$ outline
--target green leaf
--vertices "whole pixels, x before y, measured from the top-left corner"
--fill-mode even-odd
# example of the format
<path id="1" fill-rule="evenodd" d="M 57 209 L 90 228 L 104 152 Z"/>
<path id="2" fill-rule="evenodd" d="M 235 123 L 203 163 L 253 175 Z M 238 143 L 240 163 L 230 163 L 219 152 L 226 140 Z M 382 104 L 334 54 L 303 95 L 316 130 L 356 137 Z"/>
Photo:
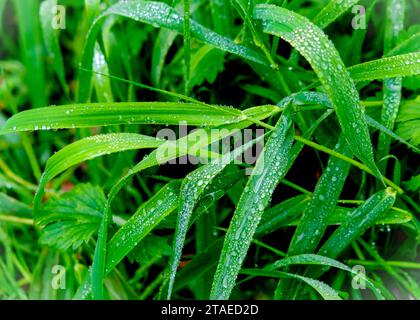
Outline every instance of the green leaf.
<path id="1" fill-rule="evenodd" d="M 48 182 L 62 172 L 73 166 L 90 159 L 113 153 L 129 150 L 134 150 L 148 148 L 157 148 L 165 142 L 155 138 L 137 134 L 125 133 L 116 133 L 118 134 L 97 135 L 80 140 L 65 147 L 48 159 L 48 161 L 40 182 L 34 203 L 35 213 L 40 207 L 45 186 Z"/>
<path id="2" fill-rule="evenodd" d="M 401 98 L 402 82 L 402 78 L 390 78 L 384 79 L 383 100 L 384 102 L 381 114 L 381 123 L 388 129 L 393 130 L 398 113 Z M 387 3 L 385 32 L 384 39 L 384 52 L 385 54 L 393 47 L 396 42 L 399 32 L 403 29 L 405 8 L 405 0 L 388 0 Z M 378 145 L 377 160 L 381 160 L 378 164 L 379 169 L 384 175 L 386 172 L 388 160 L 383 158 L 389 155 L 390 150 L 391 138 L 381 131 L 379 135 Z"/>
<path id="3" fill-rule="evenodd" d="M 192 56 L 191 63 L 191 70 L 190 87 L 199 86 L 206 80 L 210 84 L 214 82 L 219 72 L 223 71 L 224 67 L 224 54 L 218 50 L 211 46 L 207 45 L 202 47 Z"/>
<path id="4" fill-rule="evenodd" d="M 368 279 L 363 275 L 356 272 L 346 265 L 338 261 L 324 256 L 313 254 L 301 254 L 299 255 L 290 256 L 275 262 L 269 266 L 269 269 L 275 269 L 287 267 L 293 265 L 320 265 L 324 266 L 337 268 L 345 271 L 355 276 L 363 277 L 361 278 L 365 281 L 367 285 L 375 294 L 375 296 L 381 299 L 384 299 L 379 289 Z"/>
<path id="5" fill-rule="evenodd" d="M 252 123 L 246 120 L 241 121 L 241 122 L 229 125 L 226 125 L 219 129 L 223 128 L 228 130 L 207 130 L 202 129 L 194 132 L 180 139 L 175 144 L 172 140 L 165 143 L 130 170 L 128 174 L 121 178 L 113 187 L 110 191 L 104 211 L 104 218 L 98 236 L 98 242 L 95 253 L 94 262 L 96 266 L 93 270 L 92 280 L 94 296 L 98 297 L 102 296 L 104 274 L 105 254 L 106 254 L 105 241 L 106 243 L 107 222 L 110 218 L 110 205 L 118 193 L 128 180 L 135 174 L 141 171 L 181 156 L 189 154 L 188 141 L 194 141 L 194 152 L 212 143 L 232 134 L 238 130 L 248 126 Z M 249 116 L 259 120 L 272 115 L 274 110 L 264 106 L 248 109 L 243 112 L 246 118 Z"/>
<path id="6" fill-rule="evenodd" d="M 19 0 L 13 0 L 13 4 L 15 9 L 19 33 L 19 46 L 21 53 L 22 59 L 26 69 L 25 81 L 28 87 L 30 100 L 33 107 L 42 107 L 47 104 L 47 100 L 44 63 L 41 55 L 42 49 L 41 23 L 39 18 L 40 2 L 38 1 L 32 1 L 28 2 Z"/>
<path id="7" fill-rule="evenodd" d="M 295 255 L 305 253 L 310 253 L 314 252 L 320 241 L 328 225 L 327 218 L 335 208 L 350 169 L 350 164 L 340 159 L 331 156 L 325 171 L 319 180 L 313 194 L 312 199 L 306 208 L 295 232 L 288 250 L 288 255 Z M 341 135 L 334 150 L 347 156 L 351 156 L 351 152 L 343 137 Z"/>
<path id="8" fill-rule="evenodd" d="M 212 181 L 227 165 L 233 161 L 255 143 L 260 139 L 255 139 L 229 153 L 222 155 L 217 159 L 204 166 L 203 166 L 186 176 L 181 187 L 179 213 L 176 228 L 172 255 L 169 265 L 169 279 L 167 299 L 170 299 L 172 292 L 176 274 L 189 225 L 194 208 L 199 198 L 206 188 Z"/>
<path id="9" fill-rule="evenodd" d="M 286 200 L 266 210 L 262 216 L 261 221 L 256 231 L 255 235 L 259 236 L 273 232 L 281 226 L 283 226 L 285 222 L 293 221 L 296 217 L 304 211 L 310 199 L 307 195 L 300 195 Z"/>
<path id="10" fill-rule="evenodd" d="M 32 208 L 31 208 L 27 205 L 11 197 L 4 193 L 0 193 L 0 214 L 5 215 L 31 216 L 32 214 Z"/>
<path id="11" fill-rule="evenodd" d="M 418 176 L 413 176 L 410 180 L 404 183 L 404 184 L 407 189 L 407 190 L 414 191 L 412 192 L 420 191 L 420 175 L 416 175 Z"/>
<path id="12" fill-rule="evenodd" d="M 40 19 L 43 35 L 44 43 L 51 61 L 54 70 L 59 80 L 61 85 L 66 93 L 68 92 L 68 89 L 65 76 L 65 72 L 63 60 L 59 42 L 59 31 L 52 28 L 52 22 L 54 19 L 54 8 L 57 4 L 57 0 L 46 0 L 41 3 L 40 10 Z"/>
<path id="13" fill-rule="evenodd" d="M 285 278 L 296 279 L 303 282 L 307 284 L 313 288 L 321 295 L 323 299 L 328 300 L 341 300 L 341 299 L 336 291 L 327 285 L 323 282 L 313 279 L 295 274 L 288 273 L 280 271 L 259 269 L 242 269 L 239 273 L 254 276 L 259 276 L 281 278 Z"/>
<path id="14" fill-rule="evenodd" d="M 242 194 L 232 219 L 226 235 L 222 252 L 218 264 L 212 287 L 210 299 L 228 299 L 233 288 L 238 274 L 264 210 L 270 201 L 273 192 L 280 180 L 286 173 L 288 155 L 292 144 L 294 131 L 291 116 L 284 112 L 264 149 L 263 156 L 259 157 L 253 172 Z"/>
<path id="15" fill-rule="evenodd" d="M 39 240 L 41 244 L 47 245 L 58 249 L 65 250 L 71 247 L 74 250 L 90 240 L 93 234 L 97 232 L 102 216 L 102 211 L 106 200 L 103 191 L 98 187 L 94 187 L 89 184 L 81 184 L 76 186 L 73 190 L 58 197 L 52 198 L 45 204 L 44 208 L 36 213 L 35 217 L 36 225 L 41 228 L 41 236 Z"/>
<path id="16" fill-rule="evenodd" d="M 43 176 L 43 181 L 48 181 L 52 179 L 60 173 L 71 167 L 84 161 L 96 158 L 101 156 L 123 151 L 153 148 L 157 148 L 164 143 L 164 140 L 138 134 L 130 133 L 116 133 L 114 134 L 107 134 L 88 137 L 68 145 L 48 159 Z"/>
<path id="17" fill-rule="evenodd" d="M 406 139 L 416 146 L 420 145 L 420 95 L 416 99 L 405 103 L 400 107 L 399 112 L 397 119 L 397 134 Z"/>
<path id="18" fill-rule="evenodd" d="M 346 71 L 338 53 L 333 44 L 323 32 L 306 18 L 288 10 L 278 7 L 270 5 L 257 5 L 254 16 L 262 21 L 265 32 L 271 34 L 281 37 L 288 42 L 306 58 L 318 76 L 330 100 L 335 108 L 338 119 L 344 135 L 354 154 L 368 166 L 376 176 L 381 177 L 374 160 L 372 145 L 369 134 L 368 128 L 358 93 L 353 82 Z"/>
<path id="19" fill-rule="evenodd" d="M 171 247 L 168 242 L 168 238 L 156 236 L 152 234 L 150 234 L 144 238 L 128 255 L 131 262 L 137 261 L 140 265 L 145 265 L 154 259 L 159 258 L 165 256 L 170 256 L 171 252 Z"/>
<path id="20" fill-rule="evenodd" d="M 323 246 L 319 249 L 319 254 L 332 258 L 336 258 L 355 240 L 374 224 L 377 219 L 382 216 L 392 207 L 395 201 L 396 195 L 395 191 L 390 188 L 388 188 L 375 194 L 366 201 L 362 206 L 355 210 L 347 220 L 342 223 L 338 229 L 334 232 Z"/>
<path id="21" fill-rule="evenodd" d="M 97 294 L 102 292 L 93 286 L 97 285 L 101 285 L 103 280 L 104 276 L 109 274 L 122 259 L 126 256 L 166 217 L 178 207 L 180 181 L 175 181 L 166 185 L 150 199 L 146 202 L 142 204 L 129 220 L 118 230 L 109 242 L 106 249 L 100 248 L 102 256 L 106 259 L 103 266 L 99 265 L 97 272 L 99 272 L 99 279 L 94 280 L 94 269 L 79 288 L 75 298 L 78 299 L 86 299 L 95 289 Z"/>
<path id="22" fill-rule="evenodd" d="M 168 54 L 169 50 L 173 44 L 178 34 L 173 31 L 165 29 L 161 29 L 154 43 L 152 55 L 151 70 L 151 76 L 152 82 L 155 86 L 160 87 L 162 73 L 166 58 Z"/>
<path id="23" fill-rule="evenodd" d="M 136 212 L 117 232 L 108 243 L 107 249 L 106 274 L 108 274 L 126 255 L 170 213 L 177 208 L 179 199 L 178 195 L 179 191 L 180 182 L 176 181 L 170 183 L 165 186 L 155 195 L 141 206 L 139 208 Z"/>
<path id="24" fill-rule="evenodd" d="M 2 128 L 0 134 L 24 131 L 43 130 L 53 130 L 69 128 L 80 128 L 100 126 L 107 126 L 125 124 L 171 124 L 178 125 L 184 121 L 193 126 L 214 126 L 229 123 L 234 123 L 245 119 L 245 116 L 238 110 L 232 108 L 190 103 L 168 102 L 123 102 L 119 103 L 98 103 L 65 105 L 24 111 L 10 118 Z"/>
<path id="25" fill-rule="evenodd" d="M 415 52 L 389 57 L 383 58 L 367 62 L 348 68 L 351 78 L 355 81 L 369 81 L 379 79 L 413 76 L 420 74 L 420 52 Z"/>
<path id="26" fill-rule="evenodd" d="M 188 94 L 190 86 L 189 81 L 190 83 L 191 69 L 191 36 L 190 13 L 190 0 L 183 0 L 183 29 L 184 51 L 185 74 L 185 93 Z"/>
<path id="27" fill-rule="evenodd" d="M 324 29 L 332 23 L 337 19 L 349 9 L 359 2 L 361 0 L 330 0 L 326 6 L 324 6 L 322 10 L 317 14 L 313 20 L 313 22 L 321 28 Z"/>

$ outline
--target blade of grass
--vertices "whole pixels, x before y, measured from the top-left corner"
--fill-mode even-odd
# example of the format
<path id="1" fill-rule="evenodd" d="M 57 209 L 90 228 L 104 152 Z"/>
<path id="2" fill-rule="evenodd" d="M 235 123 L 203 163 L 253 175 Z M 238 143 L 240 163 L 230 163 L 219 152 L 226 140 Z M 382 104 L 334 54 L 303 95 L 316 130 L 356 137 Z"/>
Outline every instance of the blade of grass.
<path id="1" fill-rule="evenodd" d="M 353 82 L 346 71 L 338 53 L 333 44 L 321 30 L 304 17 L 288 10 L 276 6 L 268 5 L 258 5 L 254 14 L 257 19 L 262 20 L 264 32 L 281 37 L 288 42 L 306 58 L 318 76 L 330 100 L 335 108 L 338 119 L 344 135 L 354 154 L 366 165 L 371 169 L 375 176 L 381 179 L 381 175 L 379 172 L 374 160 L 372 144 L 358 93 Z"/>
<path id="2" fill-rule="evenodd" d="M 171 298 L 174 283 L 177 269 L 180 261 L 182 252 L 192 213 L 197 202 L 200 196 L 205 189 L 211 182 L 225 167 L 259 140 L 261 140 L 263 136 L 258 139 L 255 139 L 238 148 L 231 152 L 226 154 L 204 166 L 187 175 L 182 184 L 180 196 L 180 207 L 176 227 L 173 249 L 169 265 L 169 277 L 167 299 Z"/>
<path id="3" fill-rule="evenodd" d="M 382 108 L 381 117 L 381 122 L 388 130 L 393 130 L 398 113 L 401 99 L 402 82 L 402 78 L 390 78 L 384 79 L 383 98 L 384 103 Z M 403 28 L 405 8 L 405 0 L 388 0 L 387 2 L 385 31 L 384 40 L 384 52 L 385 54 L 393 47 L 400 32 Z M 380 131 L 378 140 L 377 159 L 378 160 L 384 159 L 378 163 L 379 170 L 385 175 L 386 172 L 388 160 L 383 158 L 389 155 L 391 141 L 390 137 L 381 132 Z"/>
<path id="4" fill-rule="evenodd" d="M 219 260 L 210 295 L 210 299 L 228 299 L 236 281 L 237 276 L 246 255 L 254 234 L 265 208 L 268 204 L 273 192 L 280 180 L 286 173 L 288 155 L 293 141 L 293 124 L 290 115 L 284 113 L 279 121 L 276 128 L 266 145 L 263 152 L 263 156 L 258 159 L 252 175 L 248 181 L 237 206 L 226 235 L 222 252 Z"/>
<path id="5" fill-rule="evenodd" d="M 0 134 L 25 131 L 49 130 L 53 130 L 69 128 L 82 128 L 100 126 L 107 126 L 125 124 L 162 124 L 166 125 L 170 124 L 179 125 L 180 122 L 186 121 L 189 125 L 210 126 L 238 122 L 245 119 L 240 111 L 232 108 L 213 106 L 206 106 L 202 104 L 169 102 L 121 102 L 119 103 L 98 103 L 65 105 L 24 111 L 10 118 L 2 128 Z"/>
<path id="6" fill-rule="evenodd" d="M 313 279 L 295 274 L 279 271 L 274 270 L 252 269 L 243 269 L 239 272 L 242 274 L 255 276 L 259 276 L 281 278 L 296 279 L 303 282 L 307 284 L 314 289 L 320 294 L 323 299 L 328 300 L 341 300 L 341 299 L 336 291 L 327 285 L 323 282 Z"/>
<path id="7" fill-rule="evenodd" d="M 349 9 L 358 3 L 360 0 L 332 0 L 328 2 L 328 3 L 315 17 L 312 21 L 322 29 L 324 29 L 336 20 Z"/>
<path id="8" fill-rule="evenodd" d="M 383 58 L 367 62 L 348 68 L 351 78 L 355 81 L 368 81 L 380 79 L 403 77 L 419 75 L 420 73 L 420 52 L 415 52 L 406 54 Z"/>

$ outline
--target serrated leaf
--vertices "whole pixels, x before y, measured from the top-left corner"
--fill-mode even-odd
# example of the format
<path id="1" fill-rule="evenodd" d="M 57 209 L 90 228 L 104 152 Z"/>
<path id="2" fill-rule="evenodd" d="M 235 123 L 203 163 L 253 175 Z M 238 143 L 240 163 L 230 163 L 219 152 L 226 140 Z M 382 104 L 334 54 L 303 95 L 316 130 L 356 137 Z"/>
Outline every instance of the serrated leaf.
<path id="1" fill-rule="evenodd" d="M 73 190 L 58 197 L 50 199 L 45 205 L 42 210 L 37 212 L 35 216 L 36 225 L 41 228 L 41 232 L 40 243 L 51 246 L 58 249 L 65 250 L 71 247 L 75 250 L 90 239 L 97 232 L 102 216 L 102 211 L 106 200 L 103 191 L 98 187 L 94 187 L 89 184 L 82 184 L 76 186 Z"/>

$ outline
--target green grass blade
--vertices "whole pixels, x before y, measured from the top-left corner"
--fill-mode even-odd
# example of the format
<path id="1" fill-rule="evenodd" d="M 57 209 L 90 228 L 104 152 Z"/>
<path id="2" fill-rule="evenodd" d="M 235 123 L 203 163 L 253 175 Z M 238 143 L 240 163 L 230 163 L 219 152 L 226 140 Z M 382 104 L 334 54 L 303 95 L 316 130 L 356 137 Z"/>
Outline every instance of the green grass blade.
<path id="1" fill-rule="evenodd" d="M 177 269 L 181 258 L 182 251 L 193 211 L 196 204 L 200 196 L 216 176 L 229 164 L 260 139 L 255 139 L 248 143 L 223 156 L 196 170 L 189 174 L 184 180 L 181 188 L 180 199 L 180 206 L 176 228 L 172 255 L 169 265 L 169 278 L 167 299 L 171 298 L 174 283 Z"/>
<path id="2" fill-rule="evenodd" d="M 98 102 L 113 102 L 113 95 L 111 87 L 111 83 L 109 78 L 102 75 L 103 74 L 109 74 L 109 68 L 104 55 L 101 50 L 99 45 L 96 43 L 94 54 L 94 62 L 92 66 L 93 70 L 95 73 L 93 83 L 94 81 L 94 85 Z"/>
<path id="3" fill-rule="evenodd" d="M 160 87 L 162 73 L 166 58 L 170 49 L 178 35 L 176 32 L 165 29 L 160 30 L 153 47 L 151 67 L 151 76 L 152 82 L 155 86 Z"/>
<path id="4" fill-rule="evenodd" d="M 361 0 L 332 0 L 314 17 L 313 22 L 321 28 L 324 29 L 332 23 L 348 10 Z"/>
<path id="5" fill-rule="evenodd" d="M 49 181 L 62 172 L 75 165 L 101 156 L 123 151 L 150 148 L 157 148 L 166 141 L 138 134 L 128 133 L 115 133 L 88 137 L 68 145 L 49 158 L 43 176 L 43 182 Z"/>
<path id="6" fill-rule="evenodd" d="M 58 30 L 54 30 L 52 26 L 53 17 L 53 7 L 58 3 L 54 0 L 48 0 L 41 3 L 40 10 L 40 17 L 41 25 L 43 33 L 44 43 L 51 61 L 52 66 L 64 91 L 68 94 L 68 87 L 66 82 L 64 65 L 61 51 L 59 41 L 59 35 Z"/>
<path id="7" fill-rule="evenodd" d="M 366 201 L 362 206 L 355 210 L 349 218 L 337 229 L 320 249 L 319 254 L 332 258 L 336 258 L 355 240 L 366 231 L 369 227 L 373 225 L 377 219 L 386 213 L 394 204 L 396 197 L 395 191 L 390 188 L 388 188 L 375 194 Z"/>
<path id="8" fill-rule="evenodd" d="M 252 18 L 252 14 L 253 6 L 254 5 L 253 1 L 243 0 L 230 0 L 231 6 L 237 11 L 241 18 L 245 21 L 245 25 L 249 28 L 251 34 L 254 42 L 256 46 L 260 48 L 265 55 L 267 59 L 270 63 L 270 66 L 276 69 L 278 66 L 274 61 L 269 50 L 266 46 L 259 31 L 258 31 L 255 23 Z"/>
<path id="9" fill-rule="evenodd" d="M 169 102 L 121 102 L 119 103 L 103 103 L 75 104 L 49 107 L 40 109 L 33 109 L 21 112 L 10 118 L 0 131 L 0 135 L 2 134 L 25 131 L 50 130 L 93 127 L 98 126 L 107 126 L 125 124 L 149 124 L 178 125 L 185 120 L 190 126 L 215 126 L 230 123 L 238 122 L 244 120 L 245 116 L 238 110 L 229 107 L 207 106 L 202 104 Z"/>
<path id="10" fill-rule="evenodd" d="M 414 76 L 420 74 L 420 52 L 414 52 L 395 56 L 378 59 L 353 66 L 348 69 L 353 80 L 358 81 L 369 81 L 379 79 Z"/>
<path id="11" fill-rule="evenodd" d="M 327 218 L 335 208 L 350 169 L 350 164 L 337 158 L 331 156 L 325 171 L 319 180 L 316 187 L 311 200 L 308 206 L 305 210 L 297 228 L 294 234 L 288 250 L 288 255 L 295 255 L 314 252 L 322 237 L 328 225 Z M 351 158 L 351 152 L 349 147 L 346 143 L 344 138 L 341 135 L 334 150 Z"/>
<path id="12" fill-rule="evenodd" d="M 107 251 L 106 274 L 109 274 L 112 269 L 149 233 L 166 217 L 178 207 L 179 199 L 179 193 L 180 181 L 174 181 L 165 186 L 149 200 L 139 207 L 135 214 L 123 225 L 111 239 L 108 244 Z"/>
<path id="13" fill-rule="evenodd" d="M 274 231 L 284 224 L 284 223 L 294 219 L 299 214 L 303 212 L 308 203 L 310 199 L 307 195 L 300 195 L 286 200 L 266 210 L 262 216 L 261 221 L 256 231 L 255 236 L 258 237 L 270 233 Z"/>
<path id="14" fill-rule="evenodd" d="M 288 155 L 292 144 L 294 131 L 292 120 L 289 115 L 283 114 L 264 149 L 263 156 L 259 158 L 253 172 L 255 173 L 250 177 L 237 206 L 226 235 L 224 244 L 213 283 L 210 298 L 213 299 L 228 299 L 236 281 L 237 276 L 246 255 L 254 234 L 263 213 L 270 200 L 273 192 L 280 180 L 286 173 Z"/>
<path id="15" fill-rule="evenodd" d="M 240 273 L 246 275 L 257 276 L 272 277 L 281 278 L 296 279 L 303 282 L 307 284 L 317 291 L 321 296 L 324 300 L 341 300 L 337 292 L 329 286 L 323 282 L 313 279 L 295 274 L 280 271 L 272 270 L 250 269 L 242 269 Z"/>
<path id="16" fill-rule="evenodd" d="M 150 199 L 146 202 L 142 204 L 129 220 L 118 230 L 108 243 L 106 250 L 101 249 L 107 253 L 103 271 L 99 275 L 103 277 L 109 274 L 122 259 L 146 236 L 166 217 L 178 206 L 180 181 L 175 181 L 166 185 Z M 75 299 L 87 299 L 93 292 L 93 272 L 90 272 L 76 293 Z M 97 294 L 102 295 L 102 289 L 97 290 Z M 102 279 L 97 280 L 102 281 Z"/>
<path id="17" fill-rule="evenodd" d="M 402 78 L 391 78 L 387 79 L 384 79 L 383 98 L 384 103 L 381 114 L 381 122 L 388 130 L 393 130 L 398 113 L 401 99 L 402 82 Z M 385 27 L 384 44 L 384 52 L 385 54 L 393 47 L 400 32 L 403 28 L 405 8 L 405 0 L 388 0 L 386 12 L 387 18 Z M 383 157 L 388 156 L 390 151 L 391 137 L 380 131 L 378 140 L 377 159 L 378 160 L 384 159 L 377 164 L 379 169 L 384 175 L 386 172 L 388 159 Z"/>
<path id="18" fill-rule="evenodd" d="M 368 166 L 377 177 L 381 177 L 374 160 L 372 145 L 364 115 L 358 93 L 353 82 L 346 71 L 338 53 L 333 44 L 321 30 L 304 17 L 285 9 L 270 5 L 260 5 L 256 7 L 255 14 L 256 18 L 262 20 L 265 32 L 281 37 L 288 42 L 306 58 L 318 76 L 330 100 L 333 104 L 344 135 L 354 154 Z"/>
<path id="19" fill-rule="evenodd" d="M 34 203 L 35 210 L 40 207 L 44 187 L 49 181 L 62 172 L 73 166 L 85 161 L 108 154 L 129 150 L 134 150 L 148 148 L 156 148 L 163 144 L 163 140 L 138 134 L 124 133 L 112 134 L 93 136 L 78 141 L 65 147 L 51 157 L 48 161 L 40 182 Z"/>
<path id="20" fill-rule="evenodd" d="M 384 55 L 389 57 L 404 54 L 411 52 L 420 51 L 420 32 L 418 32 L 413 35 L 393 48 L 392 50 L 388 51 L 389 52 Z"/>
<path id="21" fill-rule="evenodd" d="M 374 293 L 376 297 L 380 299 L 384 299 L 379 289 L 368 279 L 363 275 L 359 274 L 353 270 L 348 266 L 336 260 L 323 256 L 315 254 L 301 254 L 287 257 L 283 259 L 276 261 L 268 268 L 273 269 L 284 268 L 293 265 L 320 265 L 324 266 L 337 268 L 345 271 L 355 276 L 360 276 L 365 281 L 367 285 Z"/>
<path id="22" fill-rule="evenodd" d="M 185 94 L 188 95 L 190 85 L 189 85 L 191 73 L 191 37 L 190 14 L 190 0 L 183 0 L 183 28 L 184 50 L 185 73 Z"/>
<path id="23" fill-rule="evenodd" d="M 42 41 L 39 17 L 39 11 L 40 1 L 36 0 L 28 2 L 19 0 L 14 0 L 13 2 L 16 12 L 19 31 L 19 46 L 21 50 L 22 59 L 24 62 L 26 70 L 26 82 L 28 86 L 30 99 L 33 107 L 41 107 L 47 105 L 47 99 L 45 81 L 45 70 L 43 61 L 40 52 L 42 52 Z"/>
<path id="24" fill-rule="evenodd" d="M 178 144 L 171 141 L 163 145 L 130 170 L 129 173 L 119 180 L 110 191 L 104 211 L 104 217 L 98 235 L 98 242 L 96 247 L 94 260 L 96 267 L 92 272 L 92 292 L 97 297 L 103 297 L 103 291 L 104 269 L 106 249 L 105 246 L 106 241 L 107 223 L 111 218 L 110 205 L 120 190 L 133 175 L 141 171 L 176 158 L 180 156 L 188 154 L 188 148 L 185 147 L 190 138 L 194 142 L 198 141 L 200 143 L 195 143 L 196 148 L 204 147 L 233 133 L 231 130 L 222 131 L 218 130 L 209 132 L 202 129 L 195 132 L 181 139 Z M 248 115 L 254 118 L 263 118 L 272 114 L 273 110 L 264 106 L 249 109 L 243 112 L 246 119 Z M 247 127 L 251 124 L 249 121 L 243 121 L 236 124 L 228 125 L 224 125 L 225 129 L 232 129 L 236 130 Z M 199 135 L 203 135 L 207 138 L 196 139 Z"/>

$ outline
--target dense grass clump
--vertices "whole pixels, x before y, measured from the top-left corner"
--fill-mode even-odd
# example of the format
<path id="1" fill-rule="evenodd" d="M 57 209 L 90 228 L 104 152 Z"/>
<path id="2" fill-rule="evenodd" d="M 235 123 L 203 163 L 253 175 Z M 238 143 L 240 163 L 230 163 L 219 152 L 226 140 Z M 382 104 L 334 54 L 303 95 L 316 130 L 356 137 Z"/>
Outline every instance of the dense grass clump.
<path id="1" fill-rule="evenodd" d="M 419 2 L 412 0 L 223 0 L 166 0 L 160 1 L 118 0 L 0 0 L 0 299 L 420 299 L 418 251 L 420 240 L 420 149 L 420 45 Z"/>

